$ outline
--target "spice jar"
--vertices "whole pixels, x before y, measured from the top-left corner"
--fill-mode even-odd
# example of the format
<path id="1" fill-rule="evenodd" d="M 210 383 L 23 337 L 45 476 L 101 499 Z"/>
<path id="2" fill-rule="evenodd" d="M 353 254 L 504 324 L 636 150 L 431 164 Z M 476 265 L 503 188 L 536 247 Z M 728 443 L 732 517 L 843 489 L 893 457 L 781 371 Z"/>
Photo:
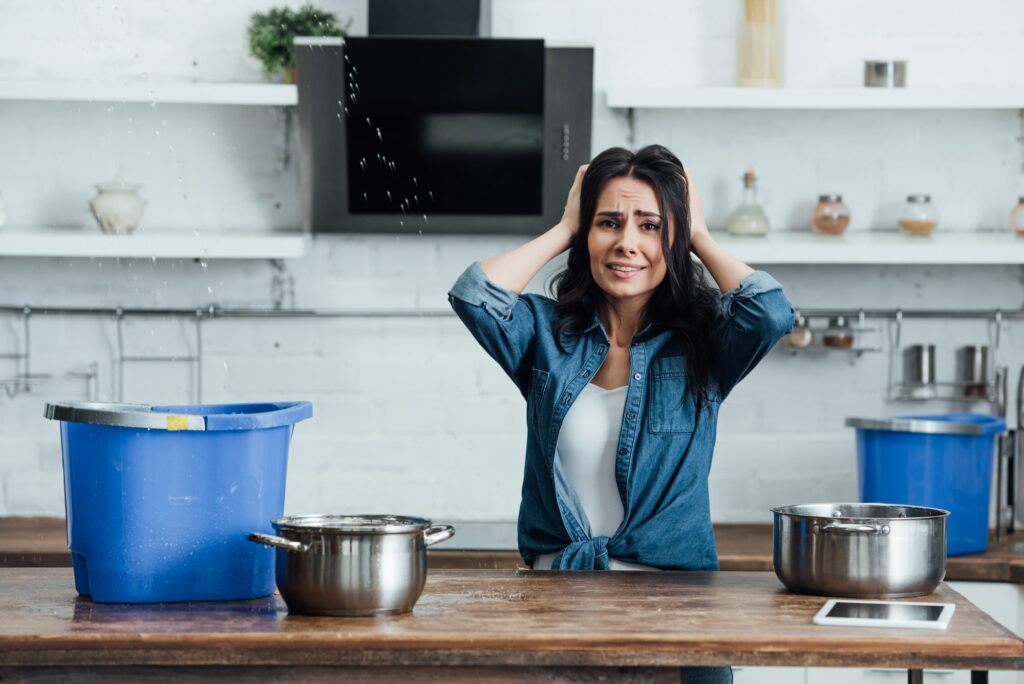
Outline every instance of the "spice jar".
<path id="1" fill-rule="evenodd" d="M 849 348 L 853 346 L 854 338 L 852 331 L 849 326 L 847 320 L 844 316 L 837 316 L 829 320 L 829 327 L 823 336 L 823 342 L 825 346 L 836 348 Z"/>
<path id="2" fill-rule="evenodd" d="M 813 228 L 822 233 L 832 235 L 842 234 L 848 227 L 850 220 L 850 211 L 842 199 L 841 195 L 824 194 L 819 196 L 818 203 L 813 210 L 811 221 Z"/>
<path id="3" fill-rule="evenodd" d="M 931 234 L 938 224 L 938 211 L 931 202 L 930 195 L 916 194 L 908 196 L 900 216 L 898 223 L 905 233 L 916 236 L 926 236 Z"/>
<path id="4" fill-rule="evenodd" d="M 786 337 L 789 346 L 795 348 L 805 348 L 813 344 L 814 339 L 814 335 L 811 329 L 807 327 L 806 319 L 801 315 L 797 315 L 792 331 Z"/>
<path id="5" fill-rule="evenodd" d="M 1009 222 L 1010 229 L 1019 237 L 1024 237 L 1024 195 L 1018 199 L 1018 203 L 1015 208 L 1011 211 Z"/>

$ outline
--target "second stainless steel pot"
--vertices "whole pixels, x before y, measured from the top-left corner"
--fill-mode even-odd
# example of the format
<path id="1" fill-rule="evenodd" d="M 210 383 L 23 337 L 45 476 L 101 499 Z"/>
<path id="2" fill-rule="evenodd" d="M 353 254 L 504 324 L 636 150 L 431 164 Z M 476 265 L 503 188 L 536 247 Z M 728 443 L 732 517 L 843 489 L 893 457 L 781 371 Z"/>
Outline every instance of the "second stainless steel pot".
<path id="1" fill-rule="evenodd" d="M 892 598 L 918 596 L 932 593 L 945 576 L 947 511 L 935 508 L 869 503 L 823 503 L 774 507 L 773 544 L 774 569 L 780 580 L 790 589 L 799 593 L 862 598 Z"/>
<path id="2" fill-rule="evenodd" d="M 373 515 L 305 515 L 275 519 L 271 522 L 280 536 L 252 533 L 249 540 L 276 548 L 276 580 L 279 591 L 292 612 L 336 616 L 363 616 L 396 614 L 410 611 L 423 591 L 427 570 L 426 547 L 452 537 L 455 529 L 447 525 L 433 526 L 430 521 L 421 518 Z"/>

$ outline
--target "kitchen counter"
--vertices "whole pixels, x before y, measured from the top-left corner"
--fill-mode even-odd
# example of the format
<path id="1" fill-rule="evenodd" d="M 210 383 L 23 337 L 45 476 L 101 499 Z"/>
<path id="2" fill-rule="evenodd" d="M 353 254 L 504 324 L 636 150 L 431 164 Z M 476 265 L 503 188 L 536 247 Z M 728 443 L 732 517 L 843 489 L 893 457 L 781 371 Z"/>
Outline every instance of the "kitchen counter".
<path id="1" fill-rule="evenodd" d="M 203 680 L 232 675 L 246 681 L 287 676 L 287 681 L 336 678 L 342 673 L 352 682 L 372 679 L 470 681 L 501 675 L 503 681 L 534 681 L 551 677 L 581 678 L 602 676 L 617 681 L 679 681 L 678 666 L 710 665 L 934 668 L 984 670 L 1024 669 L 1024 643 L 945 584 L 921 600 L 956 603 L 956 610 L 947 630 L 823 627 L 810 622 L 825 598 L 790 593 L 768 572 L 701 572 L 571 573 L 504 570 L 436 570 L 429 573 L 426 588 L 413 613 L 385 618 L 331 618 L 289 615 L 279 597 L 242 601 L 138 605 L 97 604 L 76 595 L 70 568 L 2 568 L 0 578 L 0 679 L 28 674 L 45 679 L 73 669 L 76 676 L 110 679 L 168 676 Z"/>
<path id="2" fill-rule="evenodd" d="M 522 565 L 516 546 L 516 523 L 488 522 L 455 522 L 456 534 L 451 540 L 432 548 L 429 555 L 431 568 L 466 568 L 513 569 Z M 0 518 L 0 567 L 70 567 L 70 556 L 67 550 L 64 520 L 59 518 Z M 750 524 L 715 524 L 715 530 L 721 569 L 728 571 L 772 571 L 772 531 L 770 525 Z M 947 562 L 946 581 L 975 581 L 1024 583 L 1024 554 L 1011 551 L 1012 544 L 1024 541 L 1024 532 L 1019 532 L 997 545 L 992 543 L 987 553 L 950 557 Z"/>

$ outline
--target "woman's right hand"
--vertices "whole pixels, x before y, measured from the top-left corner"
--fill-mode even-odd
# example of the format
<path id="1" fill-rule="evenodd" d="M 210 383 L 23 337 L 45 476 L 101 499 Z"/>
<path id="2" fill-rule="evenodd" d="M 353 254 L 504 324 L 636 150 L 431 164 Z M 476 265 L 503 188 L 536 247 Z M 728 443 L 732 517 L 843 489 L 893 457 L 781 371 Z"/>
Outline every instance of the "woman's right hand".
<path id="1" fill-rule="evenodd" d="M 580 198 L 582 182 L 583 177 L 589 165 L 581 165 L 577 172 L 572 186 L 569 192 L 562 218 L 560 224 L 568 229 L 570 236 L 574 237 L 580 228 Z"/>

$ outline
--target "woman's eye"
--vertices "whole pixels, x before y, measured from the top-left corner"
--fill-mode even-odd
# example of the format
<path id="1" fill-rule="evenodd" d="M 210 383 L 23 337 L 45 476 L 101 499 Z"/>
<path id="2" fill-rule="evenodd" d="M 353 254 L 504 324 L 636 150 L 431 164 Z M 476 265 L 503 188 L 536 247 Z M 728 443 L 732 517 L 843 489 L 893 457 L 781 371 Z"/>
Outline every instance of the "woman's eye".
<path id="1" fill-rule="evenodd" d="M 613 228 L 617 227 L 617 223 L 615 221 L 608 219 L 604 219 L 598 222 L 598 227 Z"/>
<path id="2" fill-rule="evenodd" d="M 648 222 L 641 225 L 645 230 L 656 231 L 660 229 L 660 224 Z"/>

